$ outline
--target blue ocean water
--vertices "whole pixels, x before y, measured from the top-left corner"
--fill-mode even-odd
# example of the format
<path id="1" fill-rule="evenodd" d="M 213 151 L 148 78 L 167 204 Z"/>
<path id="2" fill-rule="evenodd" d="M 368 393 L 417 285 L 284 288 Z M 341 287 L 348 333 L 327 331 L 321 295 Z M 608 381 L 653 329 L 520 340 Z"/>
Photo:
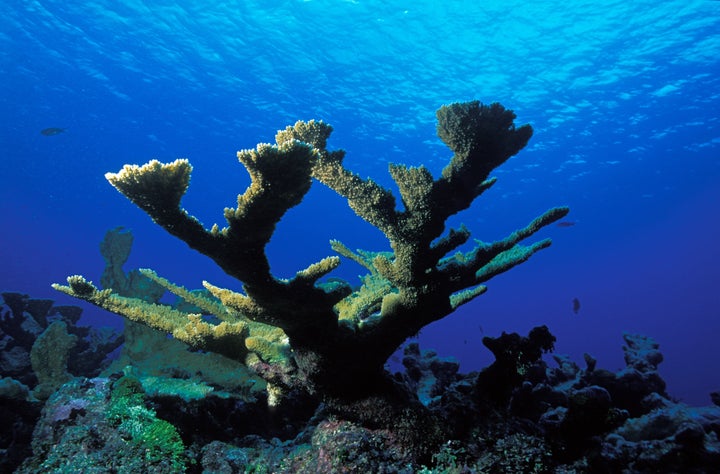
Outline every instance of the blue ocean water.
<path id="1" fill-rule="evenodd" d="M 0 288 L 78 305 L 49 287 L 78 272 L 97 282 L 104 264 L 97 247 L 107 229 L 123 225 L 135 234 L 135 248 L 126 268 L 151 267 L 170 280 L 195 288 L 204 279 L 236 289 L 240 287 L 205 258 L 161 230 L 106 182 L 104 174 L 128 164 L 188 157 L 195 169 L 183 206 L 208 226 L 222 222 L 222 212 L 249 183 L 235 152 L 273 139 L 276 130 L 301 119 L 323 119 L 335 128 L 329 147 L 347 150 L 346 166 L 391 188 L 387 163 L 423 164 L 437 174 L 451 154 L 435 135 L 434 111 L 442 104 L 475 99 L 503 104 L 536 129 L 530 145 L 496 171 L 498 183 L 452 223 L 465 223 L 476 238 L 487 241 L 505 236 L 553 205 L 570 205 L 572 226 L 546 228 L 539 237 L 552 237 L 554 245 L 517 268 L 490 281 L 488 293 L 419 334 L 420 346 L 460 358 L 465 370 L 479 369 L 491 361 L 481 337 L 547 324 L 558 339 L 556 349 L 581 361 L 585 351 L 610 370 L 622 367 L 622 331 L 638 332 L 656 337 L 666 358 L 661 368 L 671 394 L 691 404 L 709 404 L 708 392 L 720 389 L 720 218 L 720 1 L 470 1 L 287 0 L 267 1 L 42 1 L 4 2 L 0 25 L 0 96 L 2 168 L 0 175 Z M 383 236 L 348 210 L 343 200 L 317 182 L 304 202 L 285 216 L 267 250 L 276 276 L 285 277 L 331 253 L 328 240 L 337 238 L 353 249 L 387 250 Z M 87 322 L 120 326 L 120 317 L 84 305 Z M 335 274 L 357 284 L 362 269 L 346 261 Z M 65 130 L 49 137 L 39 132 L 52 126 Z M 573 298 L 581 303 L 577 315 L 573 311 Z"/>

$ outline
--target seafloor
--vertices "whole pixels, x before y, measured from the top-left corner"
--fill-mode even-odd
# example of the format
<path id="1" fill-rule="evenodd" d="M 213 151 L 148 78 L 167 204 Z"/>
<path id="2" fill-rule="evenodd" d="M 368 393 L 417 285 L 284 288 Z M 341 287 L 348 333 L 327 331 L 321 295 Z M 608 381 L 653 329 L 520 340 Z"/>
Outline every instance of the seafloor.
<path id="1" fill-rule="evenodd" d="M 0 411 L 3 421 L 0 425 L 1 472 L 37 473 L 42 472 L 191 472 L 222 473 L 261 472 L 363 473 L 426 472 L 461 473 L 697 473 L 720 472 L 720 392 L 711 395 L 714 406 L 694 407 L 672 400 L 657 369 L 663 358 L 652 338 L 631 334 L 623 335 L 626 367 L 616 373 L 597 367 L 594 358 L 587 354 L 582 367 L 565 356 L 553 355 L 554 363 L 545 363 L 542 354 L 551 351 L 555 340 L 546 327 L 537 327 L 527 336 L 508 334 L 483 340 L 497 360 L 479 373 L 460 374 L 455 360 L 443 359 L 413 343 L 406 346 L 403 361 L 404 371 L 394 377 L 447 423 L 447 439 L 421 460 L 413 456 L 394 433 L 331 417 L 313 398 L 298 392 L 285 397 L 279 405 L 269 408 L 263 382 L 239 366 L 213 354 L 189 351 L 183 344 L 136 325 L 128 325 L 123 333 L 78 325 L 82 309 L 5 291 L 0 312 Z"/>

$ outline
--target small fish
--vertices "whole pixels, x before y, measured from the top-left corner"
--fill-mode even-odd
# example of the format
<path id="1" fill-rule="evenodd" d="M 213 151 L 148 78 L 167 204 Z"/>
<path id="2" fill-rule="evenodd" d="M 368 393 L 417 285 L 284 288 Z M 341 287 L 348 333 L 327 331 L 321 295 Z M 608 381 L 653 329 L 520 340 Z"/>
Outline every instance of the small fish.
<path id="1" fill-rule="evenodd" d="M 577 222 L 575 221 L 561 221 L 556 223 L 556 226 L 564 228 L 569 227 L 575 226 Z"/>
<path id="2" fill-rule="evenodd" d="M 65 132 L 65 129 L 61 128 L 53 127 L 49 127 L 51 128 L 46 128 L 40 131 L 41 134 L 45 136 L 52 136 Z"/>
<path id="3" fill-rule="evenodd" d="M 573 312 L 574 314 L 578 314 L 581 306 L 579 299 L 577 297 L 572 300 L 572 305 Z"/>

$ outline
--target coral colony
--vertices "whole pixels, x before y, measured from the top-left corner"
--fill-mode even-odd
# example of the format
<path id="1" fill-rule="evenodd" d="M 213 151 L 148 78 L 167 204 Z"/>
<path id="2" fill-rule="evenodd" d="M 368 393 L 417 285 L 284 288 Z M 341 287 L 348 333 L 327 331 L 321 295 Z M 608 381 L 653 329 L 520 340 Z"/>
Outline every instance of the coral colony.
<path id="1" fill-rule="evenodd" d="M 114 295 L 111 289 L 99 290 L 79 275 L 68 278 L 69 285 L 57 289 L 166 332 L 195 348 L 215 352 L 244 362 L 264 378 L 275 393 L 300 388 L 316 395 L 338 414 L 365 424 L 413 427 L 407 436 L 418 436 L 421 444 L 434 436 L 438 424 L 390 380 L 383 367 L 387 359 L 405 340 L 485 291 L 485 281 L 527 260 L 533 253 L 550 245 L 549 239 L 524 247 L 519 242 L 568 214 L 568 208 L 553 208 L 505 239 L 489 244 L 477 242 L 470 252 L 447 255 L 469 240 L 470 233 L 465 227 L 444 233 L 446 219 L 467 207 L 496 181 L 488 174 L 525 146 L 532 133 L 531 126 L 514 127 L 515 115 L 498 104 L 487 106 L 472 102 L 441 107 L 437 114 L 439 136 L 455 154 L 436 180 L 425 167 L 390 166 L 390 172 L 399 189 L 404 209 L 398 210 L 395 196 L 371 180 L 363 180 L 342 166 L 344 151 L 328 151 L 325 144 L 333 128 L 320 121 L 299 122 L 277 133 L 275 145 L 264 144 L 237 154 L 251 176 L 251 184 L 238 198 L 237 208 L 225 210 L 228 227 L 207 229 L 179 205 L 189 183 L 191 167 L 186 159 L 164 164 L 154 160 L 143 166 L 125 166 L 119 173 L 106 175 L 109 182 L 165 229 L 215 261 L 225 272 L 243 282 L 245 295 L 203 283 L 219 301 L 193 301 L 222 322 L 218 324 L 205 322 L 201 316 Z M 331 243 L 335 251 L 364 265 L 369 271 L 360 289 L 354 292 L 346 282 L 319 283 L 320 279 L 341 264 L 339 256 L 328 257 L 300 271 L 288 281 L 273 277 L 264 250 L 284 212 L 301 202 L 315 178 L 347 199 L 349 205 L 359 216 L 382 231 L 390 242 L 392 253 L 353 252 L 338 242 Z M 144 274 L 171 289 L 175 289 L 147 270 Z"/>
<path id="2" fill-rule="evenodd" d="M 401 198 L 369 179 L 363 179 L 343 166 L 344 151 L 325 148 L 332 128 L 321 121 L 300 121 L 276 134 L 275 143 L 237 152 L 252 180 L 233 208 L 225 209 L 226 226 L 207 229 L 179 205 L 189 185 L 191 166 L 184 158 L 165 164 L 155 160 L 105 175 L 110 183 L 163 228 L 209 258 L 242 284 L 242 293 L 203 282 L 205 290 L 186 290 L 146 269 L 124 274 L 122 270 L 133 237 L 120 231 L 109 232 L 102 247 L 107 264 L 100 289 L 78 274 L 54 288 L 127 318 L 123 359 L 128 365 L 105 378 L 71 380 L 49 399 L 33 440 L 34 455 L 24 463 L 25 473 L 111 459 L 118 470 L 165 472 L 201 468 L 211 472 L 367 472 L 590 472 L 625 472 L 655 472 L 659 465 L 684 470 L 719 465 L 718 407 L 695 409 L 670 401 L 656 369 L 662 358 L 653 339 L 625 334 L 627 368 L 617 373 L 595 368 L 595 360 L 586 355 L 586 370 L 557 355 L 558 368 L 550 369 L 540 356 L 553 349 L 555 337 L 542 325 L 524 337 L 514 333 L 482 339 L 497 361 L 479 373 L 458 375 L 458 364 L 410 344 L 405 349 L 405 374 L 389 374 L 384 365 L 393 352 L 424 327 L 484 293 L 485 283 L 551 245 L 549 238 L 525 245 L 525 239 L 568 215 L 568 207 L 554 207 L 500 241 L 471 243 L 467 227 L 446 229 L 446 219 L 467 208 L 496 182 L 489 174 L 525 146 L 533 133 L 530 125 L 514 126 L 515 113 L 496 103 L 487 106 L 475 101 L 444 106 L 437 111 L 437 134 L 454 154 L 437 179 L 425 167 L 389 166 Z M 353 212 L 386 235 L 392 251 L 352 250 L 338 241 L 330 242 L 335 253 L 284 279 L 273 277 L 265 249 L 284 213 L 302 201 L 315 180 L 343 196 Z M 367 269 L 359 289 L 330 275 L 343 256 Z M 44 397 L 71 377 L 59 363 L 57 379 L 40 379 Z M 159 304 L 165 289 L 180 297 L 178 305 Z M 93 425 L 95 443 L 73 423 Z M 145 326 L 172 336 L 156 338 L 142 331 Z M 63 326 L 56 326 L 57 337 L 72 345 Z M 263 392 L 262 410 L 252 403 Z M 170 368 L 174 356 L 187 361 Z M 186 343 L 194 352 L 169 345 Z M 155 400 L 150 409 L 144 397 Z"/>

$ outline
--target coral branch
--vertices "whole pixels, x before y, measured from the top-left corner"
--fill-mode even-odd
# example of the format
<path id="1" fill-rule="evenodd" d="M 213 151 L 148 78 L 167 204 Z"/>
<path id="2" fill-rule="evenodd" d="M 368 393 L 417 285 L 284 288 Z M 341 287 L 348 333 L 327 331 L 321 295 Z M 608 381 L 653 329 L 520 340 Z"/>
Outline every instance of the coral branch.
<path id="1" fill-rule="evenodd" d="M 186 302 L 196 306 L 207 314 L 211 314 L 223 321 L 235 322 L 243 318 L 240 314 L 231 312 L 228 307 L 219 302 L 206 297 L 201 296 L 195 292 L 190 291 L 183 287 L 172 283 L 165 278 L 161 277 L 151 269 L 139 269 L 140 273 L 153 281 L 162 287 L 181 298 Z"/>
<path id="2" fill-rule="evenodd" d="M 119 173 L 108 173 L 104 176 L 112 185 L 132 202 L 137 205 L 152 217 L 161 221 L 165 213 L 174 213 L 180 205 L 180 200 L 188 188 L 192 167 L 186 159 L 180 159 L 168 164 L 163 164 L 156 160 L 152 160 L 143 166 L 131 165 L 125 165 Z"/>
<path id="3" fill-rule="evenodd" d="M 278 328 L 253 322 L 245 318 L 235 318 L 233 322 L 225 321 L 215 324 L 203 320 L 202 315 L 185 313 L 164 305 L 149 303 L 137 298 L 124 297 L 113 293 L 109 290 L 99 290 L 89 281 L 78 275 L 68 278 L 68 286 L 53 284 L 54 289 L 89 302 L 114 313 L 119 314 L 132 321 L 139 322 L 169 334 L 194 348 L 217 353 L 237 361 L 244 362 L 249 351 L 253 351 L 257 348 L 273 348 L 271 354 L 257 354 L 262 358 L 277 360 L 279 354 L 287 350 L 287 338 Z M 251 337 L 255 341 L 253 348 L 247 347 L 245 341 Z M 226 313 L 227 307 L 215 307 Z M 263 345 L 257 343 L 261 339 L 266 340 Z M 156 276 L 156 280 L 165 280 Z M 148 275 L 153 272 L 144 271 Z M 284 362 L 288 363 L 289 356 Z"/>

